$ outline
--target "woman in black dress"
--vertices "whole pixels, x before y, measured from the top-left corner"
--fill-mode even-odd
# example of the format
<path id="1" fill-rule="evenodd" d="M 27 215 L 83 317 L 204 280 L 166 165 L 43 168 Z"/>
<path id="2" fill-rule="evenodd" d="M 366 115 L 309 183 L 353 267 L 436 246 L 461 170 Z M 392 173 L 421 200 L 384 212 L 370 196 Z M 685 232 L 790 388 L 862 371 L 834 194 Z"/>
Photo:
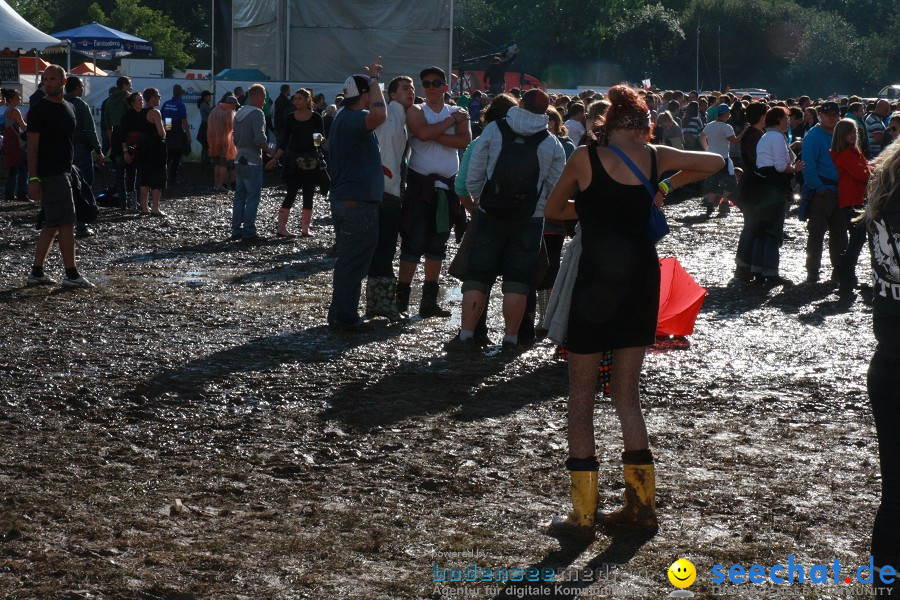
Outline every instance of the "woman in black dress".
<path id="1" fill-rule="evenodd" d="M 120 127 L 111 140 L 111 154 L 122 156 L 125 163 L 125 198 L 120 199 L 120 205 L 128 211 L 137 211 L 137 156 L 138 150 L 137 145 L 140 134 L 137 130 L 140 126 L 140 112 L 143 107 L 143 98 L 140 92 L 133 92 L 126 99 L 127 109 L 122 118 Z"/>
<path id="2" fill-rule="evenodd" d="M 144 108 L 139 111 L 133 131 L 138 132 L 136 145 L 137 151 L 136 163 L 139 172 L 140 188 L 140 211 L 142 215 L 164 216 L 159 207 L 161 191 L 166 186 L 166 151 L 164 143 L 166 133 L 162 123 L 161 113 L 156 109 L 160 102 L 160 94 L 156 88 L 148 88 L 143 91 Z M 152 197 L 152 208 L 148 209 L 148 197 Z"/>
<path id="3" fill-rule="evenodd" d="M 273 169 L 280 157 L 287 154 L 282 177 L 287 187 L 286 197 L 279 211 L 276 235 L 283 237 L 293 237 L 286 227 L 290 211 L 299 191 L 302 191 L 301 236 L 310 237 L 309 226 L 312 218 L 313 198 L 322 176 L 318 145 L 324 141 L 324 124 L 322 116 L 312 110 L 312 98 L 310 90 L 299 88 L 294 95 L 292 101 L 295 111 L 286 115 L 285 135 L 272 159 L 267 163 L 267 168 Z M 318 134 L 318 144 L 314 138 Z"/>
<path id="4" fill-rule="evenodd" d="M 592 537 L 598 500 L 596 455 L 593 422 L 594 397 L 602 352 L 613 351 L 610 395 L 622 428 L 624 443 L 623 457 L 626 487 L 624 508 L 606 515 L 603 520 L 607 526 L 655 529 L 655 470 L 637 389 L 646 346 L 654 344 L 659 300 L 659 260 L 647 232 L 652 202 L 662 207 L 664 196 L 673 189 L 709 176 L 722 168 L 725 162 L 718 155 L 647 144 L 651 129 L 650 114 L 645 103 L 635 91 L 624 86 L 614 86 L 607 95 L 611 104 L 593 141 L 576 149 L 548 199 L 545 216 L 551 219 L 579 219 L 582 231 L 582 251 L 572 296 L 568 332 L 570 398 L 568 406 L 569 455 L 566 465 L 572 479 L 573 512 L 564 518 L 554 519 L 551 531 Z M 654 197 L 629 167 L 612 149 L 613 145 L 631 159 L 655 191 Z M 657 181 L 657 173 L 678 172 L 667 180 Z"/>

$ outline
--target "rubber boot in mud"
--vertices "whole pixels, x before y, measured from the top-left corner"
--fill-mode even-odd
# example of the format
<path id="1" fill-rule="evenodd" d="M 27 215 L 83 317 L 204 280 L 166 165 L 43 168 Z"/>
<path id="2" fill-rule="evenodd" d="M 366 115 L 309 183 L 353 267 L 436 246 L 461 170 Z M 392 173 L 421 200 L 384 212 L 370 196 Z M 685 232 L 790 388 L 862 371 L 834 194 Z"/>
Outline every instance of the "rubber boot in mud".
<path id="1" fill-rule="evenodd" d="M 623 452 L 625 486 L 624 499 L 624 506 L 616 511 L 603 515 L 601 521 L 607 528 L 650 531 L 658 529 L 658 521 L 656 513 L 655 494 L 655 468 L 653 462 L 652 455 L 649 450 Z"/>
<path id="2" fill-rule="evenodd" d="M 282 207 L 279 210 L 277 218 L 276 235 L 279 237 L 292 238 L 296 236 L 287 229 L 287 223 L 289 218 L 290 210 L 291 209 Z"/>
<path id="3" fill-rule="evenodd" d="M 554 516 L 550 524 L 548 533 L 553 536 L 560 537 L 569 537 L 582 540 L 588 540 L 593 538 L 598 502 L 598 493 L 597 484 L 599 463 L 594 455 L 585 459 L 570 459 L 566 461 L 566 466 L 569 471 L 571 480 L 571 489 L 572 511 L 566 516 Z"/>
<path id="4" fill-rule="evenodd" d="M 312 219 L 312 209 L 302 209 L 301 214 L 301 237 L 313 237 L 309 230 Z"/>
<path id="5" fill-rule="evenodd" d="M 396 306 L 396 300 L 397 284 L 395 279 L 391 277 L 370 277 L 367 279 L 366 296 L 366 316 L 369 318 L 380 316 L 386 317 L 392 321 L 399 321 L 402 317 Z"/>
<path id="6" fill-rule="evenodd" d="M 411 284 L 397 281 L 397 285 L 395 299 L 395 304 L 398 311 L 401 315 L 408 314 L 409 308 L 409 303 L 411 291 Z"/>
<path id="7" fill-rule="evenodd" d="M 452 313 L 438 305 L 437 299 L 439 288 L 438 282 L 433 282 L 425 281 L 423 284 L 419 313 L 421 317 L 425 318 L 432 317 L 438 317 L 443 318 L 450 317 Z"/>

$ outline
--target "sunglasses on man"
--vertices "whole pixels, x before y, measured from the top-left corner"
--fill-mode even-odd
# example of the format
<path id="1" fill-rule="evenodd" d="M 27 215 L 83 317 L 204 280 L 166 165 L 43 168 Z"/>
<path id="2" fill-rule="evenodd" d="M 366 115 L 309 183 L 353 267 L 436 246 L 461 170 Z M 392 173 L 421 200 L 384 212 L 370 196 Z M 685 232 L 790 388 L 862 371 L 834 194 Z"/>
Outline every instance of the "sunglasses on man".
<path id="1" fill-rule="evenodd" d="M 446 84 L 442 80 L 436 79 L 431 80 L 422 80 L 422 86 L 425 90 L 433 87 L 438 88 L 442 87 Z"/>

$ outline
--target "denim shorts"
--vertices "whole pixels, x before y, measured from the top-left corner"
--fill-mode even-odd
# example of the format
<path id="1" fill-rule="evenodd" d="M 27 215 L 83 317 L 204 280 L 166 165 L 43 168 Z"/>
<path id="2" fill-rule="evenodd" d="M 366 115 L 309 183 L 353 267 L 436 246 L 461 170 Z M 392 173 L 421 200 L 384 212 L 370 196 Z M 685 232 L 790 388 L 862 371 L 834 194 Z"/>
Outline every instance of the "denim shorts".
<path id="1" fill-rule="evenodd" d="M 487 291 L 499 274 L 503 276 L 502 293 L 513 293 L 528 294 L 534 277 L 534 272 L 540 253 L 543 229 L 543 218 L 536 217 L 514 220 L 501 219 L 482 212 L 479 215 L 471 250 L 468 267 L 462 288 L 463 292 L 470 290 Z"/>

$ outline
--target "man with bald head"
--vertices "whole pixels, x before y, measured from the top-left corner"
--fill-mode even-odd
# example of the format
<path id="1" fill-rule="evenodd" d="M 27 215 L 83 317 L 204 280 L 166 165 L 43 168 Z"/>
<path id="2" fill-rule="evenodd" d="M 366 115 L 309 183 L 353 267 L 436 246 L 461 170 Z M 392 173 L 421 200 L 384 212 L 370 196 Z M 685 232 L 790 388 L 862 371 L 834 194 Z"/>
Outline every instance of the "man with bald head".
<path id="1" fill-rule="evenodd" d="M 869 150 L 869 158 L 875 158 L 890 141 L 890 137 L 886 133 L 887 128 L 888 118 L 890 114 L 890 103 L 885 99 L 877 101 L 874 112 L 867 116 L 865 123 L 868 132 Z"/>
<path id="2" fill-rule="evenodd" d="M 58 236 L 65 272 L 62 286 L 76 288 L 90 288 L 94 285 L 79 274 L 75 262 L 75 249 L 74 226 L 76 219 L 71 179 L 71 170 L 74 158 L 74 135 L 76 127 L 76 117 L 73 105 L 64 100 L 65 71 L 57 65 L 52 65 L 43 72 L 42 82 L 45 95 L 31 107 L 28 114 L 27 137 L 27 154 L 29 179 L 28 196 L 40 203 L 44 216 L 31 273 L 27 279 L 28 285 L 49 285 L 57 282 L 44 272 L 44 265 L 54 240 Z"/>

